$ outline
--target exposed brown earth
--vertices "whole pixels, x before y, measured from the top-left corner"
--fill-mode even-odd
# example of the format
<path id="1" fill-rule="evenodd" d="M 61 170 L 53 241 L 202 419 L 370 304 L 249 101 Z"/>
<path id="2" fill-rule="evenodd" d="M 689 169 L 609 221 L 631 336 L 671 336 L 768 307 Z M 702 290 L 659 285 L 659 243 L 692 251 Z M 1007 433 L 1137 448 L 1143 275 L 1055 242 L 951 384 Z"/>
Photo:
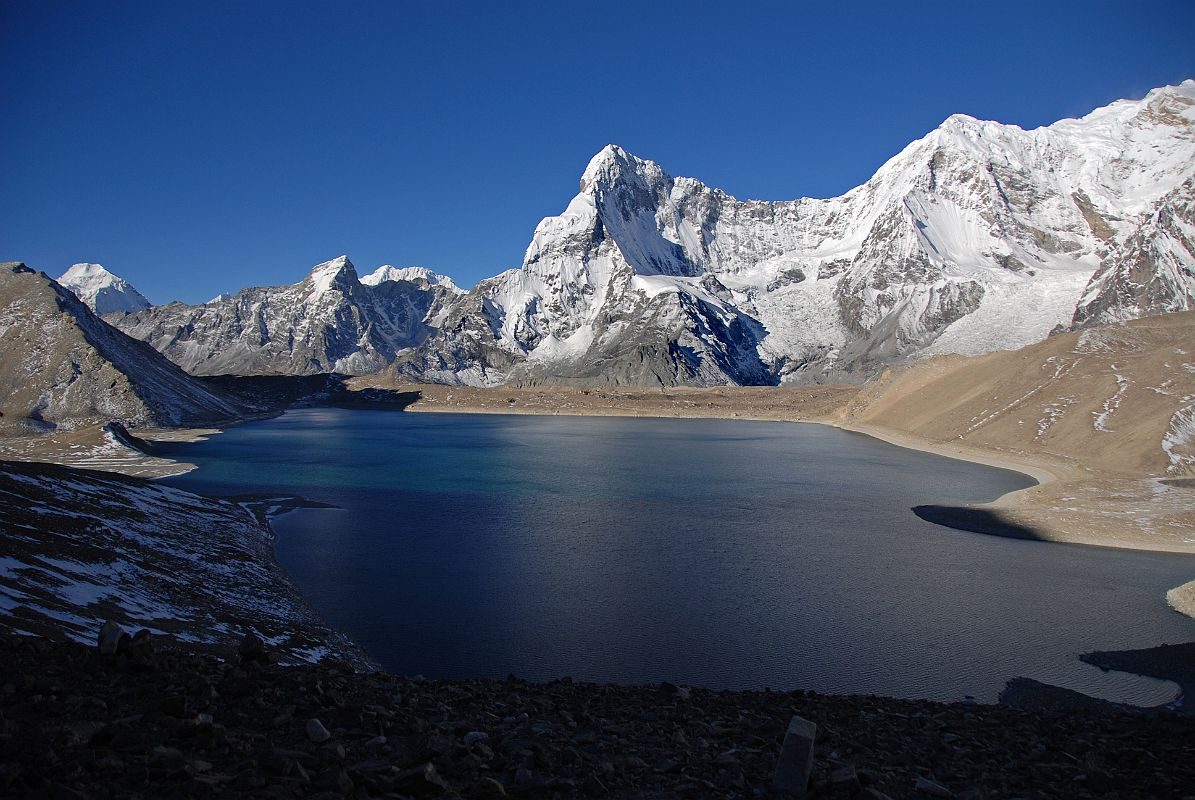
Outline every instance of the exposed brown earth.
<path id="1" fill-rule="evenodd" d="M 947 357 L 929 360 L 865 387 L 844 409 L 843 424 L 910 446 L 925 446 L 967 458 L 1002 462 L 1035 475 L 1043 484 L 1008 496 L 991 505 L 998 516 L 1053 540 L 1178 552 L 1195 552 L 1195 492 L 1184 478 L 1195 472 L 1195 436 L 1189 426 L 1195 398 L 1195 314 L 1188 312 L 1056 336 L 1030 347 L 971 358 Z M 1162 445 L 1172 439 L 1169 455 Z"/>
<path id="2" fill-rule="evenodd" d="M 541 387 L 533 388 L 484 388 L 403 383 L 385 375 L 355 377 L 348 382 L 351 389 L 384 388 L 400 393 L 417 392 L 419 397 L 407 410 L 421 412 L 492 413 L 556 415 L 586 415 L 777 420 L 830 421 L 860 390 L 859 386 L 821 385 L 790 387 L 715 387 L 705 388 L 671 387 L 665 389 Z"/>
<path id="3" fill-rule="evenodd" d="M 132 476 L 150 478 L 181 474 L 194 468 L 193 464 L 154 457 L 122 443 L 99 424 L 72 430 L 56 430 L 38 435 L 10 436 L 0 437 L 0 459 L 49 463 L 86 469 L 114 472 Z M 148 433 L 139 430 L 140 437 L 160 437 L 164 440 L 187 441 L 219 433 L 219 429 L 158 429 Z"/>
<path id="4" fill-rule="evenodd" d="M 817 724 L 810 798 L 1186 798 L 1195 797 L 1195 720 L 1187 717 L 1132 714 L 1097 704 L 1080 711 L 1028 712 L 1012 708 L 791 692 L 732 692 L 670 686 L 607 686 L 560 680 L 541 685 L 509 680 L 431 681 L 382 673 L 360 674 L 333 664 L 279 668 L 254 641 L 237 650 L 197 653 L 155 636 L 115 655 L 101 655 L 95 647 L 0 635 L 0 791 L 7 797 L 335 797 L 724 798 L 780 797 L 772 783 L 782 738 L 792 715 Z"/>

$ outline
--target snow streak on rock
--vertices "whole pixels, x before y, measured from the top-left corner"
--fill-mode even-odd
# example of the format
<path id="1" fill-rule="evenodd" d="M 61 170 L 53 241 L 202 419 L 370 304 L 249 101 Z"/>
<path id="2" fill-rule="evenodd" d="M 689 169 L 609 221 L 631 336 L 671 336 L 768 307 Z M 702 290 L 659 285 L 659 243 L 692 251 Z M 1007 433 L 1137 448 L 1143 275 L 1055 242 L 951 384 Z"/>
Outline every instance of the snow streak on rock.
<path id="1" fill-rule="evenodd" d="M 1161 446 L 1170 461 L 1169 471 L 1173 474 L 1187 474 L 1195 467 L 1195 395 L 1184 396 L 1183 401 L 1189 403 L 1174 414 L 1163 438 Z"/>
<path id="2" fill-rule="evenodd" d="M 138 479 L 55 466 L 0 462 L 0 529 L 6 548 L 0 560 L 0 627 L 13 631 L 60 637 L 64 633 L 76 641 L 92 643 L 101 624 L 109 618 L 131 629 L 144 628 L 192 642 L 232 644 L 246 631 L 255 631 L 294 662 L 321 648 L 339 657 L 360 660 L 359 651 L 320 621 L 272 559 L 269 533 L 238 505 L 205 498 Z"/>

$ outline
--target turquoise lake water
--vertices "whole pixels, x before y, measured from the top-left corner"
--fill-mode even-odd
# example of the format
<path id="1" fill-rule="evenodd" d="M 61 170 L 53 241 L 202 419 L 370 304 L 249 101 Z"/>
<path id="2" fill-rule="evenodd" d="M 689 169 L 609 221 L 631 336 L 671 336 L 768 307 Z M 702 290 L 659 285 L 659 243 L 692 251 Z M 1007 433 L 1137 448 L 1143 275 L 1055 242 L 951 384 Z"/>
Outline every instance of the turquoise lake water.
<path id="1" fill-rule="evenodd" d="M 168 453 L 200 467 L 167 483 L 212 495 L 274 492 L 300 495 L 338 507 L 297 511 L 275 519 L 277 558 L 328 622 L 349 633 L 389 670 L 432 677 L 507 676 L 544 680 L 558 677 L 631 683 L 660 681 L 726 688 L 763 687 L 991 701 L 1010 677 L 1024 676 L 1119 700 L 1153 704 L 1171 699 L 1173 684 L 1099 670 L 1076 661 L 1078 653 L 1195 640 L 1195 622 L 1167 609 L 1164 591 L 1195 577 L 1195 557 L 1006 539 L 950 529 L 921 520 L 910 509 L 915 505 L 984 502 L 1033 483 L 1025 475 L 896 447 L 866 436 L 817 425 L 742 421 L 434 414 L 314 408 L 236 427 L 201 443 L 171 445 Z"/>

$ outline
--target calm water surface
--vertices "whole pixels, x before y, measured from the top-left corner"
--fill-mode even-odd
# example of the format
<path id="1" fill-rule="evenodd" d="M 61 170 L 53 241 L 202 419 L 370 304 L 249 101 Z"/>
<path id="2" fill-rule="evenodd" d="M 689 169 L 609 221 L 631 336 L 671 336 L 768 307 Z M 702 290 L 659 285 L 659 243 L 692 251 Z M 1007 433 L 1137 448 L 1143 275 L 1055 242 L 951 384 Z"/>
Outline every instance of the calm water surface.
<path id="1" fill-rule="evenodd" d="M 337 505 L 336 509 L 298 511 L 276 519 L 278 559 L 329 623 L 349 633 L 391 671 L 439 677 L 506 676 L 629 682 L 668 681 L 715 687 L 767 687 L 949 699 L 993 700 L 1007 679 L 1022 675 L 1115 699 L 1149 703 L 1170 700 L 1174 685 L 1083 666 L 1075 657 L 1088 650 L 1142 647 L 1195 639 L 1195 622 L 1167 609 L 1163 592 L 1195 576 L 1195 557 L 1011 540 L 948 529 L 923 521 L 909 510 L 914 505 L 984 502 L 1033 483 L 1018 473 L 938 457 L 823 426 L 739 421 L 425 414 L 319 408 L 293 411 L 280 418 L 236 427 L 203 443 L 170 446 L 172 455 L 197 463 L 200 469 L 167 482 L 207 494 L 283 491 Z"/>

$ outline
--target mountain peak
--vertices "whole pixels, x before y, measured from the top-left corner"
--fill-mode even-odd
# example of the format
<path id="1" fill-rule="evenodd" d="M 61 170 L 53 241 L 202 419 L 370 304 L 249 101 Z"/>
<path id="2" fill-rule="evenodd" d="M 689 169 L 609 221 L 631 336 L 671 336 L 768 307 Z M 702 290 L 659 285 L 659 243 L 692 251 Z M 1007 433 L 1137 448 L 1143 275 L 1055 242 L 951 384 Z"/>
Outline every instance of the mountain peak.
<path id="1" fill-rule="evenodd" d="M 597 153 L 588 164 L 581 178 L 579 191 L 586 192 L 599 183 L 611 183 L 621 175 L 630 172 L 638 172 L 643 166 L 653 163 L 639 158 L 617 145 L 609 144 Z"/>
<path id="2" fill-rule="evenodd" d="M 383 265 L 370 274 L 360 278 L 361 283 L 373 286 L 389 281 L 424 281 L 431 285 L 439 285 L 453 291 L 461 291 L 450 277 L 435 272 L 427 267 L 413 266 L 398 268 L 391 265 Z"/>
<path id="3" fill-rule="evenodd" d="M 0 307 L 6 308 L 10 324 L 0 326 L 0 350 L 21 355 L 0 363 L 0 404 L 4 410 L 0 427 L 14 426 L 28 430 L 45 430 L 46 424 L 70 427 L 112 420 L 135 424 L 175 425 L 233 419 L 246 411 L 218 390 L 199 383 L 149 345 L 129 337 L 99 317 L 67 288 L 43 274 L 12 265 L 0 271 Z M 79 269 L 74 274 L 95 277 L 99 271 Z M 37 347 L 29 347 L 30 332 L 36 332 Z"/>
<path id="4" fill-rule="evenodd" d="M 75 263 L 61 276 L 65 279 L 111 280 L 118 278 L 99 263 Z"/>
<path id="5" fill-rule="evenodd" d="M 358 277 L 354 266 L 346 254 L 314 266 L 306 279 L 313 286 L 313 295 L 321 295 L 334 288 L 343 291 L 350 285 L 358 281 Z"/>
<path id="6" fill-rule="evenodd" d="M 98 315 L 120 312 L 132 313 L 149 308 L 152 304 L 130 284 L 101 265 L 93 263 L 79 263 L 70 267 L 57 281 L 63 287 L 71 291 Z"/>
<path id="7" fill-rule="evenodd" d="M 1147 93 L 1146 100 L 1153 96 L 1165 95 L 1170 96 L 1183 96 L 1191 99 L 1195 99 L 1195 79 L 1186 79 L 1177 84 L 1166 85 L 1154 88 Z"/>

